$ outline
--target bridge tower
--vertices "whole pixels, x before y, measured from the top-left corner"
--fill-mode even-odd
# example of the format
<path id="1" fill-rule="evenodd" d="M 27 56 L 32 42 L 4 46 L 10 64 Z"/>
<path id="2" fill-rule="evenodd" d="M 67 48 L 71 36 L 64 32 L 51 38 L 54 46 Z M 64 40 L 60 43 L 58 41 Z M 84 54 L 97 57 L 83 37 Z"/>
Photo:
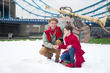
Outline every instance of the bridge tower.
<path id="1" fill-rule="evenodd" d="M 0 0 L 0 18 L 11 18 L 9 17 L 14 18 L 15 18 L 15 4 L 13 0 Z"/>
<path id="2" fill-rule="evenodd" d="M 0 18 L 15 18 L 16 16 L 16 6 L 14 1 L 12 0 L 0 0 Z M 17 34 L 19 33 L 18 29 L 19 31 L 19 25 L 15 24 L 11 24 L 10 22 L 10 24 L 4 23 L 0 23 L 0 36 L 4 36 L 2 37 L 6 36 L 7 38 L 8 34 L 8 33 L 12 33 L 16 35 Z"/>

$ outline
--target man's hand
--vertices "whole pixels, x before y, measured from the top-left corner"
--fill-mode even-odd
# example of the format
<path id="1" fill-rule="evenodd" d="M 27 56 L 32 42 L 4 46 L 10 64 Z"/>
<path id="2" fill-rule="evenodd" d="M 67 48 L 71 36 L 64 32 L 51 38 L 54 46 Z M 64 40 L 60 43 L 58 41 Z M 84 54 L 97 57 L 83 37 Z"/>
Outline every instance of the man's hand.
<path id="1" fill-rule="evenodd" d="M 57 45 L 53 45 L 52 48 L 57 49 L 58 49 L 58 46 Z"/>

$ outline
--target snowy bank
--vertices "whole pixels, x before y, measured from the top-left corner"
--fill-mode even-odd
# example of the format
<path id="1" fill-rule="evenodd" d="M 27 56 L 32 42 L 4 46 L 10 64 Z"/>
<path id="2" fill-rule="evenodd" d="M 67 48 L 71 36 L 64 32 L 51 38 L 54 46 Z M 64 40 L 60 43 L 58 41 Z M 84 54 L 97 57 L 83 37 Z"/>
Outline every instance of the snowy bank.
<path id="1" fill-rule="evenodd" d="M 56 63 L 54 62 L 54 58 L 53 56 L 52 60 L 48 60 L 43 56 L 39 54 L 39 51 L 42 46 L 41 47 L 42 43 L 42 40 L 31 41 L 27 40 L 28 41 L 11 41 L 7 42 L 9 41 L 0 42 L 0 73 L 110 73 L 110 62 L 109 64 L 110 60 L 110 52 L 109 54 L 110 50 L 110 45 L 93 44 L 81 43 L 82 47 L 82 49 L 86 52 L 84 56 L 84 57 L 86 61 L 83 65 L 83 67 L 81 68 L 68 68 L 58 63 Z M 62 51 L 64 51 L 63 49 Z"/>

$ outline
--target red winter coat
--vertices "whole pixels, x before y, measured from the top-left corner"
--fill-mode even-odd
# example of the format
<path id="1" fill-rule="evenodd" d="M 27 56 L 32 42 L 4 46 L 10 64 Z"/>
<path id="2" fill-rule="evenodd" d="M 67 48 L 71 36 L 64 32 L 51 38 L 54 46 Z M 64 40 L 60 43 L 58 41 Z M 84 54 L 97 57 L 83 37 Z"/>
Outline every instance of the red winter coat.
<path id="1" fill-rule="evenodd" d="M 59 49 L 66 49 L 68 45 L 73 45 L 71 46 L 75 48 L 75 63 L 76 67 L 82 66 L 80 65 L 84 62 L 85 62 L 84 58 L 83 57 L 84 52 L 85 53 L 81 48 L 80 42 L 79 41 L 77 37 L 73 34 L 73 33 L 68 36 L 64 38 L 65 44 L 59 45 Z M 66 51 L 62 52 L 64 53 L 68 51 L 67 49 Z"/>

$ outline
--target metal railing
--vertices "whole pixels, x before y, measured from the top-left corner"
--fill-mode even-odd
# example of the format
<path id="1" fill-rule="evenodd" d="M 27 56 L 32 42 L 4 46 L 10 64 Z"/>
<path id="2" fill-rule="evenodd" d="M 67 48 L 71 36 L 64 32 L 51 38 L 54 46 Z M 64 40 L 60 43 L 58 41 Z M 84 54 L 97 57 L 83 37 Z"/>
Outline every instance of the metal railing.
<path id="1" fill-rule="evenodd" d="M 19 19 L 7 18 L 0 18 L 0 23 L 7 23 L 20 24 L 31 24 L 44 25 L 48 24 L 48 19 Z"/>

